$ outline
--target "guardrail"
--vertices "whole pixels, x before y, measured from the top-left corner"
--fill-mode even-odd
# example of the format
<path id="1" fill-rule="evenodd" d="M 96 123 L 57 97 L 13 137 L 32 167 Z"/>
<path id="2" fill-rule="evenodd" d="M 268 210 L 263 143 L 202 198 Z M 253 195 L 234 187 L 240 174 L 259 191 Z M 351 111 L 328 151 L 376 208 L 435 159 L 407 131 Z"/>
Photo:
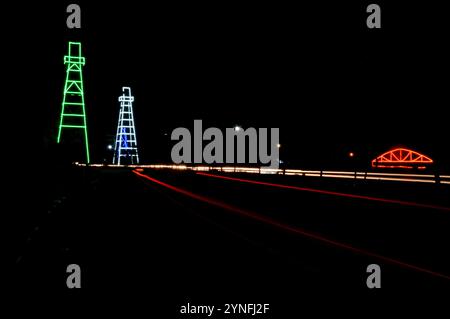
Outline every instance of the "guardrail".
<path id="1" fill-rule="evenodd" d="M 276 174 L 296 176 L 349 179 L 362 180 L 371 180 L 388 181 L 407 182 L 445 184 L 450 185 L 450 175 L 415 174 L 395 173 L 369 172 L 347 171 L 306 170 L 294 169 L 274 169 L 263 167 L 242 167 L 220 166 L 198 166 L 154 164 L 146 165 L 123 165 L 101 164 L 90 164 L 74 163 L 78 166 L 126 168 L 125 167 L 133 168 L 164 169 L 182 170 L 205 171 L 216 171 L 230 173 L 242 173 L 265 174 Z"/>

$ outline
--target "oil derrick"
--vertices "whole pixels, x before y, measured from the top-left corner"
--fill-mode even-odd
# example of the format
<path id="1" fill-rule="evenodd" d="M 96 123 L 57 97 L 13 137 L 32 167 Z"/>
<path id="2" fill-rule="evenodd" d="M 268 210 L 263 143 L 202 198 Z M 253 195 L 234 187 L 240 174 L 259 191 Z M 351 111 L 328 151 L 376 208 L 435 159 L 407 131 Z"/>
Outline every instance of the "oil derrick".
<path id="1" fill-rule="evenodd" d="M 120 107 L 119 118 L 118 123 L 114 151 L 113 164 L 138 164 L 139 160 L 135 128 L 132 104 L 135 98 L 131 94 L 131 88 L 127 87 L 122 87 L 123 94 L 119 97 Z"/>
<path id="2" fill-rule="evenodd" d="M 85 145 L 86 163 L 90 163 L 90 158 L 87 131 L 86 117 L 84 96 L 82 68 L 85 64 L 85 59 L 81 53 L 81 43 L 77 42 L 69 42 L 69 48 L 68 55 L 64 56 L 64 63 L 66 66 L 66 78 L 64 87 L 62 107 L 58 132 L 57 143 L 61 143 L 63 133 L 69 130 L 72 131 L 80 131 L 83 136 L 83 141 Z"/>

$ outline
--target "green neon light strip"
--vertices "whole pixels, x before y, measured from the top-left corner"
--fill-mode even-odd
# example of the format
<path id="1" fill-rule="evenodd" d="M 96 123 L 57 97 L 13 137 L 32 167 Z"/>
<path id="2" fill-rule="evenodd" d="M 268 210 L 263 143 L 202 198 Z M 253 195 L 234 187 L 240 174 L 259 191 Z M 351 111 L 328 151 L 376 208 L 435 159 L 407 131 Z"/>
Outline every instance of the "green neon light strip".
<path id="1" fill-rule="evenodd" d="M 58 134 L 57 139 L 57 143 L 61 143 L 61 137 L 63 128 L 75 128 L 83 130 L 86 150 L 86 157 L 87 163 L 90 163 L 90 157 L 87 130 L 85 106 L 83 88 L 83 79 L 81 66 L 85 65 L 85 58 L 81 56 L 81 42 L 69 42 L 69 55 L 64 57 L 64 62 L 67 66 L 66 71 L 66 77 L 63 95 L 63 99 Z M 72 125 L 64 124 L 64 119 L 67 117 L 83 117 L 83 125 Z M 81 106 L 81 112 L 75 112 L 65 113 L 65 107 L 72 105 L 76 105 Z M 76 95 L 79 98 L 79 102 L 66 102 L 66 94 Z M 71 56 L 73 52 L 75 55 Z M 72 91 L 77 90 L 79 91 Z"/>
<path id="2" fill-rule="evenodd" d="M 62 127 L 67 128 L 85 128 L 85 126 L 81 125 L 62 125 Z"/>

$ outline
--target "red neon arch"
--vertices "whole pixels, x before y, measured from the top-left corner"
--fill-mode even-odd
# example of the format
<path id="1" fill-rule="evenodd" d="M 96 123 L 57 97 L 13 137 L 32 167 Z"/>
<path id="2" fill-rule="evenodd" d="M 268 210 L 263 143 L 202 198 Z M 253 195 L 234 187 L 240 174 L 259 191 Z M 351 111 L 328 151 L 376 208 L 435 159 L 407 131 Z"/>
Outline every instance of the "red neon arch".
<path id="1" fill-rule="evenodd" d="M 416 167 L 420 169 L 426 168 L 426 165 L 429 165 L 433 163 L 432 159 L 424 155 L 409 149 L 403 148 L 397 148 L 384 153 L 371 161 L 372 167 L 385 168 L 412 168 Z"/>

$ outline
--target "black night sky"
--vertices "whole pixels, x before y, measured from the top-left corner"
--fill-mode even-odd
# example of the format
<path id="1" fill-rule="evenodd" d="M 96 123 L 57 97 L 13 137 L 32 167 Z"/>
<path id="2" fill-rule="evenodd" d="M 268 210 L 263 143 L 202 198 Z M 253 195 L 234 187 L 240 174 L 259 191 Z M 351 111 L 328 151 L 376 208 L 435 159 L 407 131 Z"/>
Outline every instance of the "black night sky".
<path id="1" fill-rule="evenodd" d="M 447 132 L 445 111 L 446 91 L 445 75 L 448 70 L 448 47 L 444 40 L 444 21 L 419 6 L 385 6 L 382 30 L 368 30 L 365 25 L 365 3 L 318 4 L 293 7 L 268 4 L 237 6 L 222 4 L 157 5 L 128 2 L 96 4 L 82 1 L 82 30 L 70 30 L 65 26 L 67 1 L 50 5 L 39 3 L 19 11 L 23 18 L 10 23 L 11 30 L 25 21 L 29 25 L 26 37 L 16 38 L 10 52 L 30 61 L 19 67 L 37 77 L 38 81 L 33 83 L 32 94 L 24 96 L 33 106 L 33 118 L 39 117 L 40 147 L 46 153 L 56 137 L 65 72 L 63 57 L 67 52 L 67 41 L 81 41 L 87 62 L 84 71 L 86 99 L 91 150 L 94 162 L 111 161 L 106 148 L 115 134 L 119 105 L 117 101 L 122 86 L 131 86 L 135 97 L 135 113 L 141 156 L 144 162 L 170 161 L 170 131 L 179 126 L 192 128 L 194 119 L 202 119 L 205 127 L 214 126 L 225 128 L 238 124 L 244 127 L 279 127 L 283 158 L 294 167 L 326 167 L 348 165 L 348 152 L 354 152 L 357 167 L 366 168 L 371 159 L 393 147 L 402 145 L 429 155 L 442 167 L 448 166 L 450 159 L 443 138 Z M 24 88 L 24 74 L 18 71 L 14 89 Z"/>

